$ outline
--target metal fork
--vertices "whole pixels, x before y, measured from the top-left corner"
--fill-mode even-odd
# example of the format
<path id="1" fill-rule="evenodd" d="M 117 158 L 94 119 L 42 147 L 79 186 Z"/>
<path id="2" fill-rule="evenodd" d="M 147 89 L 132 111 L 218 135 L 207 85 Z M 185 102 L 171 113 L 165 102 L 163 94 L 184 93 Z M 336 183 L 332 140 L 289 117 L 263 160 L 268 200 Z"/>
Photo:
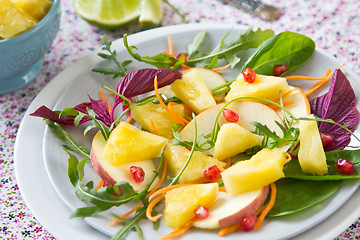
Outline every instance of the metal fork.
<path id="1" fill-rule="evenodd" d="M 241 8 L 254 14 L 263 19 L 267 21 L 271 21 L 275 20 L 279 18 L 281 14 L 281 10 L 278 8 L 265 4 L 260 1 L 252 0 L 224 0 L 231 3 L 237 7 Z"/>

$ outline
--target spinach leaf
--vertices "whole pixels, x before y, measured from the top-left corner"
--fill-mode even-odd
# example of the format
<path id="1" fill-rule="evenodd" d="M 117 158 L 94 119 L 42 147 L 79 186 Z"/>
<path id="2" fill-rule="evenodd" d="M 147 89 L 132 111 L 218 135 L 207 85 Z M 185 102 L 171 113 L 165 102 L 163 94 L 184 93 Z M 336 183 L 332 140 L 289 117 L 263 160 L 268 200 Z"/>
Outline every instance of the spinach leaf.
<path id="1" fill-rule="evenodd" d="M 340 185 L 342 181 L 309 181 L 294 179 L 282 179 L 276 182 L 277 192 L 275 204 L 267 216 L 271 217 L 275 217 L 289 215 L 300 211 L 308 208 L 330 197 L 336 192 Z"/>
<path id="2" fill-rule="evenodd" d="M 300 166 L 298 161 L 296 159 L 292 159 L 289 163 L 287 163 L 284 167 L 285 178 L 294 178 L 306 180 L 315 180 L 319 181 L 328 180 L 334 180 L 353 179 L 360 178 L 360 150 L 336 150 L 332 151 L 326 152 L 326 159 L 328 166 L 328 174 L 322 176 L 310 175 L 303 173 Z M 336 161 L 341 158 L 347 159 L 352 162 L 354 166 L 355 170 L 352 174 L 343 174 L 338 171 L 336 167 Z"/>
<path id="3" fill-rule="evenodd" d="M 315 50 L 315 45 L 314 41 L 307 37 L 303 35 L 297 33 L 291 32 L 283 32 L 267 40 L 262 44 L 258 48 L 254 53 L 248 60 L 244 65 L 242 69 L 249 68 L 253 69 L 256 73 L 266 75 L 272 75 L 273 71 L 273 67 L 276 65 L 284 65 L 288 66 L 288 70 L 282 74 L 284 74 L 295 69 L 305 63 L 313 54 Z"/>

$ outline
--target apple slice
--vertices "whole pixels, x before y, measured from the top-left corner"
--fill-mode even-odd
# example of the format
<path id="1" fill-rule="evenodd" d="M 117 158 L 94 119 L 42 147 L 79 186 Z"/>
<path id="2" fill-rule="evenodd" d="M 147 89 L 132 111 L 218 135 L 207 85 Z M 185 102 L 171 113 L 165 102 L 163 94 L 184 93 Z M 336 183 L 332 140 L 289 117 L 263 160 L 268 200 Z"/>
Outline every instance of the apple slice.
<path id="1" fill-rule="evenodd" d="M 185 74 L 193 69 L 195 69 L 198 71 L 209 90 L 210 90 L 219 86 L 226 83 L 226 81 L 223 76 L 222 77 L 219 73 L 207 68 L 195 67 L 196 68 L 192 68 L 183 70 L 183 74 Z"/>
<path id="2" fill-rule="evenodd" d="M 216 118 L 221 109 L 224 105 L 223 103 L 222 103 L 208 109 L 196 116 L 197 132 L 197 136 L 199 136 L 202 134 L 206 135 L 212 132 L 215 121 Z M 193 141 L 195 132 L 194 124 L 194 120 L 191 120 L 183 129 L 180 133 L 181 137 L 181 140 L 186 141 Z M 200 142 L 200 144 L 204 142 L 203 138 Z"/>
<path id="3" fill-rule="evenodd" d="M 239 119 L 237 123 L 244 128 L 250 131 L 254 131 L 256 127 L 250 123 L 253 121 L 255 121 L 267 126 L 270 130 L 275 132 L 278 136 L 282 137 L 283 133 L 280 128 L 276 123 L 276 121 L 283 125 L 284 124 L 280 116 L 271 108 L 263 104 L 258 102 L 246 101 L 237 101 L 228 105 L 226 108 L 231 110 L 239 115 Z M 221 113 L 219 120 L 219 124 L 222 125 L 228 122 Z"/>
<path id="4" fill-rule="evenodd" d="M 106 143 L 100 131 L 94 136 L 92 143 L 90 158 L 94 169 L 96 171 L 100 178 L 104 180 L 105 184 L 109 185 L 113 185 L 120 181 L 127 181 L 133 187 L 135 191 L 139 191 L 144 187 L 150 182 L 154 175 L 155 167 L 152 159 L 144 161 L 134 162 L 129 163 L 123 165 L 115 166 L 105 159 L 104 155 L 104 151 Z M 136 182 L 130 171 L 130 166 L 135 166 L 140 167 L 144 170 L 145 174 L 144 180 L 141 182 Z M 155 186 L 160 179 L 156 178 L 151 187 Z"/>
<path id="5" fill-rule="evenodd" d="M 312 112 L 311 111 L 308 99 L 304 92 L 299 88 L 296 88 L 292 86 L 288 86 L 290 87 L 290 92 L 283 97 L 283 101 L 286 103 L 287 102 L 291 104 L 285 105 L 285 107 L 290 113 L 296 117 L 300 117 L 303 116 L 308 115 Z M 283 113 L 281 109 L 276 109 L 277 113 L 281 116 L 283 116 Z M 298 126 L 298 122 L 295 122 L 296 126 Z"/>
<path id="6" fill-rule="evenodd" d="M 278 136 L 282 137 L 283 134 L 280 128 L 275 121 L 279 122 L 280 124 L 284 125 L 283 121 L 277 113 L 271 108 L 263 104 L 257 102 L 245 101 L 237 101 L 229 104 L 226 108 L 231 110 L 239 115 L 239 119 L 237 124 L 246 129 L 250 131 L 255 131 L 255 126 L 249 123 L 252 121 L 257 121 L 264 125 L 268 126 L 270 130 L 275 132 Z M 226 104 L 222 103 L 215 106 L 204 111 L 196 116 L 197 130 L 197 136 L 200 136 L 202 134 L 206 135 L 212 132 L 215 120 L 222 108 Z M 194 119 L 188 123 L 180 133 L 182 140 L 187 141 L 193 141 L 195 131 L 194 126 Z M 224 118 L 223 114 L 220 114 L 219 120 L 218 120 L 220 127 L 226 123 L 230 123 Z M 204 142 L 203 139 L 200 144 Z"/>
<path id="7" fill-rule="evenodd" d="M 209 215 L 206 219 L 200 220 L 195 222 L 193 226 L 203 229 L 214 229 L 223 227 L 235 224 L 240 222 L 244 217 L 248 215 L 253 214 L 262 206 L 267 197 L 270 187 L 266 186 L 258 190 L 253 191 L 240 194 L 233 196 L 223 192 L 219 192 L 216 202 L 209 208 Z"/>

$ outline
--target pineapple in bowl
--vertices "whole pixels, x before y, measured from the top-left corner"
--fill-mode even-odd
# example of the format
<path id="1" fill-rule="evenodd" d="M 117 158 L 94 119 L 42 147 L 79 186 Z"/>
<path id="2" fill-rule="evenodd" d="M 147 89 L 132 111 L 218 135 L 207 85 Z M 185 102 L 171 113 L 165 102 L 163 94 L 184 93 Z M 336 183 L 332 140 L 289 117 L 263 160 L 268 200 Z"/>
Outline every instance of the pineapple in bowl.
<path id="1" fill-rule="evenodd" d="M 50 47 L 59 29 L 61 13 L 60 4 L 60 0 L 0 0 L 0 82 L 1 86 L 0 90 L 0 94 L 6 93 L 20 89 L 35 79 L 39 72 L 42 66 L 42 57 Z"/>

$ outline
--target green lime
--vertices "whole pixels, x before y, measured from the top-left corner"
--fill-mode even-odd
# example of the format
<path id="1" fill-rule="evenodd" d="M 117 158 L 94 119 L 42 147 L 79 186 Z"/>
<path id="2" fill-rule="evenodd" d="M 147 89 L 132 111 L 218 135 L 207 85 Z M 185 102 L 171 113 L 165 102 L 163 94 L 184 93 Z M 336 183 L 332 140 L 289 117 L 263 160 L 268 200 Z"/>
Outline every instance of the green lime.
<path id="1" fill-rule="evenodd" d="M 163 6 L 163 0 L 142 0 L 141 6 L 141 10 L 139 20 L 140 24 L 147 27 L 156 25 L 155 26 L 160 24 L 163 18 L 164 13 Z"/>
<path id="2" fill-rule="evenodd" d="M 110 28 L 114 28 L 122 26 L 136 19 L 140 16 L 140 5 L 143 0 L 74 0 L 73 5 L 77 14 L 87 21 L 93 24 L 103 27 Z"/>

